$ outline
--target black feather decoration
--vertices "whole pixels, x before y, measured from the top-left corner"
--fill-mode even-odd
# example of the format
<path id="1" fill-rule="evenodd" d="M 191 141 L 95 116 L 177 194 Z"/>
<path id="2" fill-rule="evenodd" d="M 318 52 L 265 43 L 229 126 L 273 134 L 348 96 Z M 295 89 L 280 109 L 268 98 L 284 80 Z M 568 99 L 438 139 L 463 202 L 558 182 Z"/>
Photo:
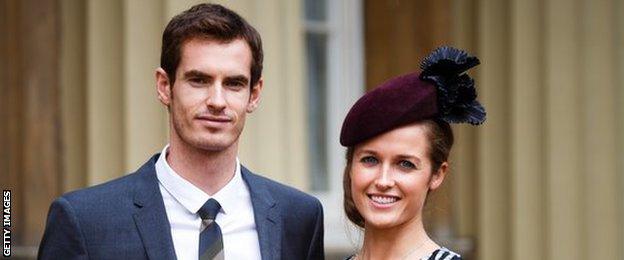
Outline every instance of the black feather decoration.
<path id="1" fill-rule="evenodd" d="M 422 72 L 420 76 L 421 79 L 432 83 L 436 86 L 438 95 L 438 105 L 440 112 L 440 118 L 449 123 L 466 123 L 478 125 L 484 122 L 486 117 L 485 109 L 476 99 L 477 95 L 473 79 L 464 73 L 469 69 L 481 63 L 476 57 L 470 55 L 464 51 L 445 46 L 435 50 L 426 58 L 422 61 L 421 66 Z"/>

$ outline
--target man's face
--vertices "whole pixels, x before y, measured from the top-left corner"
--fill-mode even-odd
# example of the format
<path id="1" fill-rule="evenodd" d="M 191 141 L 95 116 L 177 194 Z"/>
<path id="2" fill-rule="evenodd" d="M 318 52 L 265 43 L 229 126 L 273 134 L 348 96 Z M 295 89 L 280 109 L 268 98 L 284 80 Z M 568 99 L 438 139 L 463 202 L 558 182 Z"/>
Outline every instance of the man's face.
<path id="1" fill-rule="evenodd" d="M 250 68 L 252 59 L 251 50 L 245 41 L 240 39 L 225 43 L 207 39 L 192 39 L 183 44 L 181 50 L 181 59 L 177 69 L 175 83 L 171 86 L 165 72 L 161 69 L 157 70 L 158 91 L 161 102 L 169 107 L 172 126 L 171 139 L 176 138 L 184 144 L 200 150 L 216 152 L 221 151 L 236 145 L 244 126 L 246 113 L 250 113 L 257 107 L 262 87 L 262 80 L 250 90 Z"/>

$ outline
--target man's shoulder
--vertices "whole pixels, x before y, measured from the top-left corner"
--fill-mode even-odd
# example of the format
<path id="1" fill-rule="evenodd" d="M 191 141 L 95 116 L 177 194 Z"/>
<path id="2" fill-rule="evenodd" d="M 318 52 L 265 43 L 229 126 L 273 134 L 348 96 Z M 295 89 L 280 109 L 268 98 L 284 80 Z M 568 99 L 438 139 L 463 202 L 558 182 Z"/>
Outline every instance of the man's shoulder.
<path id="1" fill-rule="evenodd" d="M 155 182 L 157 182 L 153 165 L 153 158 L 136 171 L 109 181 L 93 186 L 72 191 L 64 194 L 58 199 L 67 201 L 72 207 L 78 208 L 85 207 L 89 208 L 91 207 L 102 208 L 102 206 L 113 204 L 122 205 L 122 202 L 132 200 L 137 191 L 140 186 L 141 182 L 145 182 L 151 179 Z M 153 178 L 150 178 L 152 173 L 149 171 L 153 171 Z"/>
<path id="2" fill-rule="evenodd" d="M 280 204 L 292 205 L 300 207 L 312 207 L 316 208 L 321 206 L 320 201 L 316 198 L 296 188 L 284 184 L 252 172 L 246 169 L 244 169 L 246 177 L 246 181 L 251 181 L 255 183 L 248 183 L 248 185 L 260 185 L 266 188 L 272 197 Z M 254 187 L 250 187 L 252 190 Z"/>
<path id="3" fill-rule="evenodd" d="M 133 183 L 137 180 L 137 172 L 119 177 L 101 184 L 76 190 L 63 194 L 61 197 L 72 203 L 78 203 L 84 201 L 90 202 L 109 199 L 113 197 L 123 197 L 132 190 Z"/>

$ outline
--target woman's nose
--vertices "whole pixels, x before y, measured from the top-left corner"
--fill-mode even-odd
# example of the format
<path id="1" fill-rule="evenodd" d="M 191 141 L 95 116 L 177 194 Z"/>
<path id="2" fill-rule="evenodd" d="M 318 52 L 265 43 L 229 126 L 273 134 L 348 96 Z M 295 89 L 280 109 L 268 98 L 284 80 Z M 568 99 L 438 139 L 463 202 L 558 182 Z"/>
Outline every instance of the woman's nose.
<path id="1" fill-rule="evenodd" d="M 391 172 L 390 167 L 384 166 L 380 169 L 380 172 L 375 180 L 375 186 L 379 189 L 384 190 L 392 187 L 395 183 Z"/>

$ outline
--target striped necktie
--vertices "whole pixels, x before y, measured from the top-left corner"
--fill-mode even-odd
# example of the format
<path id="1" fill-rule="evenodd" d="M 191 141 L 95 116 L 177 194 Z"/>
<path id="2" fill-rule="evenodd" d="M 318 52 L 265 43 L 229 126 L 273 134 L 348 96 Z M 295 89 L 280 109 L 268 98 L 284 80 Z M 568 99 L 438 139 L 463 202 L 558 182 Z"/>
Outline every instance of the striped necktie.
<path id="1" fill-rule="evenodd" d="M 211 198 L 196 212 L 199 214 L 202 220 L 202 227 L 204 228 L 199 235 L 199 259 L 203 260 L 224 259 L 223 246 L 223 239 L 221 230 L 219 226 L 215 221 L 217 215 L 221 207 L 221 206 L 216 200 Z"/>

